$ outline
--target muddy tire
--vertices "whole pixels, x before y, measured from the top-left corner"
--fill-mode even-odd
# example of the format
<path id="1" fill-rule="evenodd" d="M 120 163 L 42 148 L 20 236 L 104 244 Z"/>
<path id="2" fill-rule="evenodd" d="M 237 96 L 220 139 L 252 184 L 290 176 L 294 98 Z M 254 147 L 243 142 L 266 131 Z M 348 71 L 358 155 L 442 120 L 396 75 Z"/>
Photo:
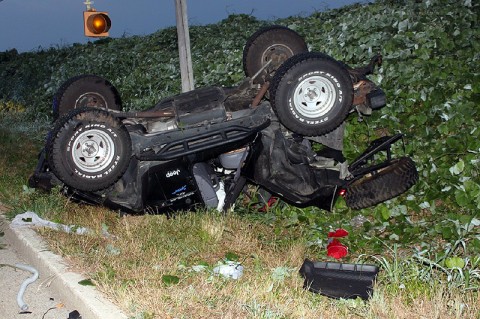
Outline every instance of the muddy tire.
<path id="1" fill-rule="evenodd" d="M 346 189 L 345 199 L 347 206 L 356 209 L 360 209 L 370 207 L 400 195 L 405 192 L 417 182 L 419 177 L 414 163 L 409 157 L 403 157 L 391 161 L 387 166 L 367 174 L 348 185 Z"/>
<path id="2" fill-rule="evenodd" d="M 286 61 L 276 72 L 270 87 L 271 104 L 281 123 L 291 131 L 304 136 L 318 136 L 326 134 L 338 127 L 346 118 L 352 108 L 353 96 L 353 85 L 349 74 L 344 65 L 325 54 L 309 52 L 296 55 Z"/>
<path id="3" fill-rule="evenodd" d="M 129 133 L 123 124 L 103 110 L 91 108 L 75 109 L 61 118 L 57 122 L 47 142 L 47 156 L 48 164 L 55 176 L 68 186 L 83 191 L 98 191 L 109 187 L 121 178 L 128 167 L 132 153 L 132 147 Z"/>
<path id="4" fill-rule="evenodd" d="M 265 80 L 271 77 L 280 66 L 284 62 L 293 55 L 303 52 L 307 52 L 308 48 L 303 38 L 296 32 L 286 27 L 276 25 L 263 28 L 254 33 L 247 41 L 243 53 L 243 63 L 244 71 L 247 77 L 253 77 L 268 61 L 273 60 L 263 73 L 258 76 L 253 83 L 264 84 Z"/>
<path id="5" fill-rule="evenodd" d="M 117 90 L 110 82 L 103 78 L 95 75 L 80 75 L 69 79 L 63 83 L 54 95 L 52 106 L 54 120 L 67 113 L 73 109 L 85 107 L 95 107 L 114 110 L 122 110 L 122 104 L 120 96 Z"/>

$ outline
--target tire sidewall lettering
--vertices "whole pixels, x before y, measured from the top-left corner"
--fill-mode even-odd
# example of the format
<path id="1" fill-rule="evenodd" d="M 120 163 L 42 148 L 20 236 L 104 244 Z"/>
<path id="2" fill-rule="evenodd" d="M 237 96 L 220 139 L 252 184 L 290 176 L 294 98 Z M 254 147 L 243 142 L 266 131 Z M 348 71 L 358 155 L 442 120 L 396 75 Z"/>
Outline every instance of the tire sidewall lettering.
<path id="1" fill-rule="evenodd" d="M 74 173 L 78 176 L 83 179 L 96 179 L 103 178 L 110 174 L 112 172 L 113 172 L 116 167 L 121 159 L 121 157 L 117 155 L 115 159 L 111 162 L 114 163 L 106 170 L 102 172 L 97 174 L 91 175 L 86 174 L 80 171 L 75 167 L 74 169 Z"/>
<path id="2" fill-rule="evenodd" d="M 85 125 L 85 129 L 100 129 L 109 133 L 111 134 L 114 139 L 115 137 L 116 139 L 117 135 L 113 130 L 112 128 L 106 126 L 106 125 L 99 123 L 93 123 Z"/>

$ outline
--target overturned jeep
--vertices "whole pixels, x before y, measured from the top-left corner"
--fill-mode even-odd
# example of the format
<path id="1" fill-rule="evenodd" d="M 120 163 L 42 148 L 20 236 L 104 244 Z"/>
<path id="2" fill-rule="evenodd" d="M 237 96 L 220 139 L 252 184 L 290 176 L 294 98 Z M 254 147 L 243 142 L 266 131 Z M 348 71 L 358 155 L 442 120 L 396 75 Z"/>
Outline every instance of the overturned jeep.
<path id="1" fill-rule="evenodd" d="M 402 138 L 401 134 L 383 137 L 372 142 L 365 152 L 349 164 L 342 154 L 345 119 L 352 113 L 368 114 L 386 105 L 385 93 L 367 78 L 381 62 L 381 56 L 374 56 L 368 65 L 354 69 L 323 53 L 309 52 L 304 39 L 291 29 L 279 26 L 271 26 L 258 31 L 249 38 L 244 49 L 243 62 L 246 79 L 236 87 L 228 88 L 216 86 L 201 88 L 164 99 L 149 109 L 137 112 L 123 112 L 120 95 L 109 81 L 94 75 L 81 75 L 68 80 L 58 89 L 53 101 L 54 125 L 40 154 L 38 164 L 30 180 L 30 186 L 46 189 L 59 186 L 74 199 L 135 213 L 191 209 L 198 205 L 223 211 L 232 206 L 247 184 L 257 185 L 266 197 L 274 196 L 300 208 L 314 205 L 326 210 L 331 209 L 339 195 L 343 195 L 348 206 L 355 209 L 366 208 L 400 195 L 416 183 L 418 176 L 414 162 L 408 157 L 393 157 L 391 145 Z"/>

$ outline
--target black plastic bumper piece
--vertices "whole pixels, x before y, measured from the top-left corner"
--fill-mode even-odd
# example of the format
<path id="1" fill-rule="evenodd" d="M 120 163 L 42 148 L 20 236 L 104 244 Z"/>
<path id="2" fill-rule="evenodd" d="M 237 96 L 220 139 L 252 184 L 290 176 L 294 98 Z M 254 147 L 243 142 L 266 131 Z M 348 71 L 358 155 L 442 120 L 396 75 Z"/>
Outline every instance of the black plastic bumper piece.
<path id="1" fill-rule="evenodd" d="M 379 270 L 377 266 L 373 265 L 353 264 L 349 264 L 329 262 L 314 262 L 307 259 L 306 258 L 299 272 L 304 278 L 304 288 L 315 293 L 318 293 L 333 298 L 340 298 L 351 299 L 359 297 L 366 300 L 373 294 L 373 285 Z"/>
<path id="2" fill-rule="evenodd" d="M 232 146 L 245 144 L 254 138 L 256 134 L 270 124 L 270 111 L 266 108 L 259 107 L 251 113 L 251 115 L 228 121 L 195 127 L 164 132 L 159 134 L 145 135 L 132 133 L 131 135 L 136 157 L 140 160 L 146 161 L 159 160 L 169 160 L 188 155 L 204 151 L 215 152 L 216 148 L 220 152 L 229 151 Z"/>

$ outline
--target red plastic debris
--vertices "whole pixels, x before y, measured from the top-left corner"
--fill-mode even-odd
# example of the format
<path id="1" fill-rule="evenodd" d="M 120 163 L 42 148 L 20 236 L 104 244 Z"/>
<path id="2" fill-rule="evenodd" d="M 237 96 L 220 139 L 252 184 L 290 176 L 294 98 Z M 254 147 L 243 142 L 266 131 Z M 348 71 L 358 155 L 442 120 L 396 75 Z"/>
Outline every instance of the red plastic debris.
<path id="1" fill-rule="evenodd" d="M 271 196 L 265 205 L 258 210 L 261 212 L 265 212 L 275 204 L 278 200 L 278 198 L 274 196 Z"/>
<path id="2" fill-rule="evenodd" d="M 338 238 L 346 237 L 349 233 L 345 229 L 341 229 L 341 228 L 334 231 L 329 232 L 328 234 L 329 242 L 328 240 L 327 251 L 327 255 L 336 259 L 338 259 L 342 258 L 346 256 L 348 252 L 348 247 L 341 243 L 337 238 Z"/>
<path id="3" fill-rule="evenodd" d="M 345 230 L 340 228 L 334 231 L 328 233 L 328 237 L 331 238 L 338 238 L 345 237 L 349 234 L 348 231 Z"/>
<path id="4" fill-rule="evenodd" d="M 348 247 L 344 245 L 339 241 L 337 239 L 333 239 L 327 246 L 327 255 L 336 259 L 338 259 L 342 258 L 346 256 L 348 252 Z"/>

